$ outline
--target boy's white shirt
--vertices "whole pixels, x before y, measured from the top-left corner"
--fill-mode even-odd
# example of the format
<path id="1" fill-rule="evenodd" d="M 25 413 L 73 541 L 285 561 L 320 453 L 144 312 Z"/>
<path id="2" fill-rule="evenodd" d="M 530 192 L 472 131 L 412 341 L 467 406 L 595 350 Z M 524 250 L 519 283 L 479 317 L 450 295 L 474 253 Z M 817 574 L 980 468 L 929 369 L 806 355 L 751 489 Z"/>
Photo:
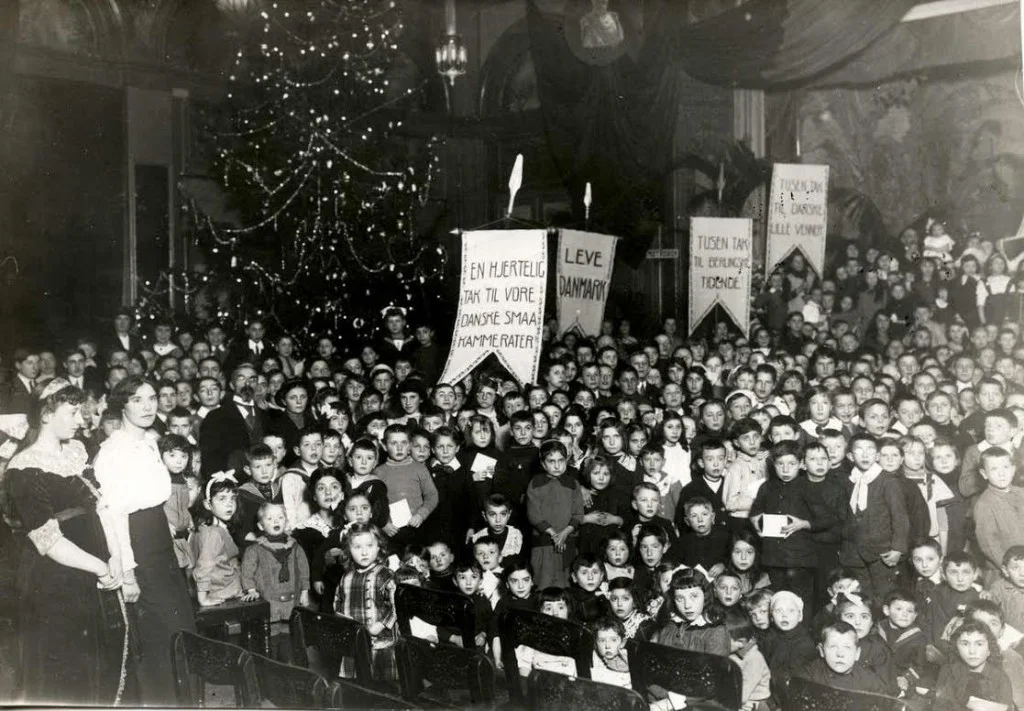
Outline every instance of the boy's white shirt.
<path id="1" fill-rule="evenodd" d="M 488 601 L 493 610 L 500 599 L 500 595 L 499 591 L 501 580 L 498 574 L 493 571 L 484 571 L 481 581 L 480 592 Z M 502 568 L 498 568 L 499 574 Z"/>

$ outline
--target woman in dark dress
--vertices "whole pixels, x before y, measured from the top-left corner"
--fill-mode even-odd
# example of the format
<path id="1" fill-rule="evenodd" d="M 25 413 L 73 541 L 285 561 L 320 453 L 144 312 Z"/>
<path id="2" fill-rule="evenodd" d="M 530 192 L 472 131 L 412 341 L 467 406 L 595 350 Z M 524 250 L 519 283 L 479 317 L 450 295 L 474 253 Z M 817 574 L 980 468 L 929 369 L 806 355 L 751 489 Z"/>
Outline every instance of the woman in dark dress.
<path id="1" fill-rule="evenodd" d="M 110 410 L 121 413 L 121 427 L 104 442 L 95 461 L 96 476 L 114 517 L 121 554 L 125 601 L 134 604 L 137 621 L 139 648 L 138 672 L 141 701 L 144 705 L 174 705 L 176 701 L 171 663 L 171 636 L 178 630 L 195 631 L 193 604 L 189 596 L 185 578 L 178 566 L 163 505 L 171 493 L 170 477 L 161 460 L 154 435 L 149 430 L 156 415 L 156 390 L 142 376 L 131 376 L 117 384 L 107 399 Z"/>
<path id="2" fill-rule="evenodd" d="M 62 379 L 54 379 L 42 391 L 34 403 L 33 424 L 39 433 L 8 465 L 5 482 L 15 517 L 27 533 L 17 574 L 19 593 L 20 690 L 22 703 L 56 705 L 113 705 L 119 688 L 119 675 L 101 627 L 102 613 L 99 587 L 111 591 L 121 586 L 120 562 L 116 559 L 116 539 L 108 537 L 97 512 L 98 492 L 82 475 L 88 459 L 84 445 L 72 437 L 83 425 L 81 407 L 85 394 Z M 111 559 L 107 550 L 115 550 L 115 558 Z"/>

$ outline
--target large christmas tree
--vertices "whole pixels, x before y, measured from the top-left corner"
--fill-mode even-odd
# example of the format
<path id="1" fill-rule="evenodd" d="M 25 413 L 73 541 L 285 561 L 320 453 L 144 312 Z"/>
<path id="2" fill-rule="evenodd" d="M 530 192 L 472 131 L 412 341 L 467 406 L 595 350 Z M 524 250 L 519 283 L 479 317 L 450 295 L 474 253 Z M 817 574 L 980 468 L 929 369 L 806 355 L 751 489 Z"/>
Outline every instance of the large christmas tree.
<path id="1" fill-rule="evenodd" d="M 217 224 L 198 211 L 196 216 L 211 268 L 192 284 L 230 290 L 229 304 L 218 315 L 242 319 L 258 317 L 306 342 L 321 334 L 333 335 L 345 347 L 366 339 L 380 323 L 380 311 L 391 305 L 406 307 L 415 321 L 437 299 L 446 256 L 439 245 L 416 234 L 415 215 L 426 199 L 437 163 L 432 141 L 413 142 L 399 135 L 403 116 L 414 100 L 416 89 L 391 87 L 388 73 L 398 57 L 403 28 L 401 11 L 395 0 L 285 0 L 262 5 L 244 33 L 231 76 L 227 102 L 214 113 L 207 136 L 211 139 L 216 173 L 241 221 L 240 227 Z"/>

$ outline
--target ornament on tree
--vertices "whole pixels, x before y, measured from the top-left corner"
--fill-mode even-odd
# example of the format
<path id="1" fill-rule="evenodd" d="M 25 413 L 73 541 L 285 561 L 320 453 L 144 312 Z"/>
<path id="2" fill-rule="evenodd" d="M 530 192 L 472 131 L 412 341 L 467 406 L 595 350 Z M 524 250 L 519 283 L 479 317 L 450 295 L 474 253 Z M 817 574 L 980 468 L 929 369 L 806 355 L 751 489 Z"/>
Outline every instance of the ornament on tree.
<path id="1" fill-rule="evenodd" d="M 228 100 L 213 112 L 203 137 L 212 149 L 213 166 L 239 224 L 221 224 L 191 205 L 198 240 L 208 256 L 202 278 L 181 282 L 213 291 L 226 282 L 230 287 L 235 319 L 261 311 L 265 319 L 307 343 L 327 334 L 342 343 L 368 340 L 379 321 L 374 314 L 398 298 L 413 318 L 426 318 L 437 307 L 447 256 L 437 242 L 415 233 L 415 214 L 426 202 L 437 167 L 436 139 L 418 141 L 395 135 L 417 89 L 394 90 L 388 72 L 399 56 L 398 39 L 403 31 L 401 8 L 392 0 L 281 0 L 267 3 L 243 30 L 230 77 Z"/>

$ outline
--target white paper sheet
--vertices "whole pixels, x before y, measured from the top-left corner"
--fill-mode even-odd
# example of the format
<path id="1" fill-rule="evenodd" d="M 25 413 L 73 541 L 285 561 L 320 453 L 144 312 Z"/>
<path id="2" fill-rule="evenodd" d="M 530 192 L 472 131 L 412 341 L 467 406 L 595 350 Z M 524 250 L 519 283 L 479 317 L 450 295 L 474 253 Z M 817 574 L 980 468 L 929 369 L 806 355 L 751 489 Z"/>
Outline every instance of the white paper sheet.
<path id="1" fill-rule="evenodd" d="M 391 524 L 397 528 L 401 528 L 407 525 L 412 517 L 412 513 L 407 499 L 402 499 L 389 505 Z"/>
<path id="2" fill-rule="evenodd" d="M 478 453 L 474 459 L 470 470 L 474 473 L 478 473 L 490 468 L 492 468 L 496 465 L 497 459 Z"/>
<path id="3" fill-rule="evenodd" d="M 789 517 L 786 515 L 772 514 L 764 514 L 761 520 L 762 537 L 769 538 L 783 538 L 784 536 L 781 531 L 789 522 Z"/>

